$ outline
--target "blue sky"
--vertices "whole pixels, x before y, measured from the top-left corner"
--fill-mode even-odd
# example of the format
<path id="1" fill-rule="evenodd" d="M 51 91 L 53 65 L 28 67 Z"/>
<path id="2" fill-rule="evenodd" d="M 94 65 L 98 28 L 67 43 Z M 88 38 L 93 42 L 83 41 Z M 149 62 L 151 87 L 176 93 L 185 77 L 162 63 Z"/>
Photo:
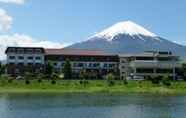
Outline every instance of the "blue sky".
<path id="1" fill-rule="evenodd" d="M 144 27 L 152 32 L 169 40 L 177 42 L 186 45 L 186 0 L 127 0 L 25 0 L 24 4 L 14 4 L 12 3 L 8 4 L 4 2 L 0 2 L 0 8 L 6 10 L 7 14 L 12 17 L 12 23 L 11 27 L 8 31 L 0 33 L 3 35 L 12 35 L 16 33 L 21 34 L 27 35 L 36 39 L 41 40 L 48 40 L 52 42 L 59 42 L 63 44 L 67 44 L 81 41 L 92 35 L 96 32 L 98 32 L 118 22 L 123 21 L 130 20 Z"/>

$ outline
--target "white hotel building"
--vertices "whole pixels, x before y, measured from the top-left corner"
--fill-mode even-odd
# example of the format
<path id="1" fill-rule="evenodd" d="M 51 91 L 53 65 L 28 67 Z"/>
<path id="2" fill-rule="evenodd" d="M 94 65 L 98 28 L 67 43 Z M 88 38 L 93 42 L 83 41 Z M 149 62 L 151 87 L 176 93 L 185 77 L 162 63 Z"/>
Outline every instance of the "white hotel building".
<path id="1" fill-rule="evenodd" d="M 90 50 L 68 49 L 50 49 L 27 47 L 8 47 L 6 51 L 8 68 L 7 70 L 8 74 L 15 75 L 22 74 L 27 71 L 28 66 L 31 68 L 32 72 L 37 72 L 44 71 L 45 65 L 48 61 L 52 62 L 53 66 L 56 71 L 61 71 L 63 68 L 65 60 L 68 59 L 70 60 L 72 67 L 72 71 L 77 75 L 81 70 L 85 70 L 91 74 L 96 72 L 96 75 L 103 76 L 109 73 L 112 73 L 118 76 L 122 79 L 126 78 L 135 79 L 143 79 L 147 76 L 158 76 L 169 75 L 175 77 L 177 76 L 177 71 L 181 68 L 181 64 L 179 60 L 179 57 L 174 55 L 170 52 L 149 51 L 141 54 L 129 54 L 131 55 L 122 54 L 118 55 L 108 54 L 102 51 L 94 50 Z"/>

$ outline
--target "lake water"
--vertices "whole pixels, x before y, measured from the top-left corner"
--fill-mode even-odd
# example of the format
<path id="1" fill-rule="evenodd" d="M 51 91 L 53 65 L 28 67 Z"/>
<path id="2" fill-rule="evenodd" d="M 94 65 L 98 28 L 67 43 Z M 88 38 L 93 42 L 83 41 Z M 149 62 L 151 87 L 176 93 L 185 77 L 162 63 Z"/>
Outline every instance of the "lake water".
<path id="1" fill-rule="evenodd" d="M 121 95 L 117 94 L 113 95 L 107 94 L 67 94 L 63 95 L 49 94 L 20 94 L 10 95 L 0 95 L 0 118 L 182 118 L 186 117 L 186 96 L 171 96 L 149 95 Z"/>

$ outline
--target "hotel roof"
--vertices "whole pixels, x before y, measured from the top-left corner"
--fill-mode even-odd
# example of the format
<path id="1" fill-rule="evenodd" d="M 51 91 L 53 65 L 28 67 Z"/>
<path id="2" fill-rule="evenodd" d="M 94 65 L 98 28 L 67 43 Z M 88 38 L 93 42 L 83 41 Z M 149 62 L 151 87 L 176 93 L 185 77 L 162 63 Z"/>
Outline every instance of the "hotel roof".
<path id="1" fill-rule="evenodd" d="M 45 49 L 45 55 L 74 55 L 89 56 L 118 56 L 116 55 L 110 54 L 100 50 L 92 50 L 78 49 L 67 49 L 63 48 L 65 49 Z"/>

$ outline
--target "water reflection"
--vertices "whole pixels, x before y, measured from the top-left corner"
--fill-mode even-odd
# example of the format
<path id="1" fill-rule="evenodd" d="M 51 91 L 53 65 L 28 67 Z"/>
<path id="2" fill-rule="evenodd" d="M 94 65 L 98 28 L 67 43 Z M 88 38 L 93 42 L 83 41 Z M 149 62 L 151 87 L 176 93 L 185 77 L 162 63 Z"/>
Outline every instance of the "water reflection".
<path id="1" fill-rule="evenodd" d="M 96 94 L 92 95 L 88 94 L 67 94 L 63 95 L 55 94 L 14 94 L 8 95 L 0 95 L 0 117 L 5 118 L 183 118 L 186 114 L 186 96 L 176 96 L 142 95 L 137 94 L 133 95 L 123 95 L 117 94 L 113 95 L 109 94 Z"/>

